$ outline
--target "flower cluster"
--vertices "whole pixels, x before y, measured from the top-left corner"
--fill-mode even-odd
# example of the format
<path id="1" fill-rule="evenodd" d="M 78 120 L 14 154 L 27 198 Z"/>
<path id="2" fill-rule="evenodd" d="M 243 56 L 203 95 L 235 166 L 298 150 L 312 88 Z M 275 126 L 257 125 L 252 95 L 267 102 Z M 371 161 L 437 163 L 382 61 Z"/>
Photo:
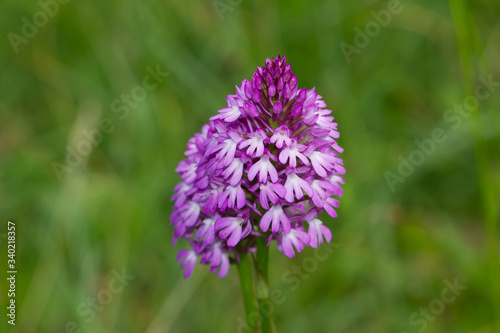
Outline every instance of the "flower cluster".
<path id="1" fill-rule="evenodd" d="M 278 248 L 288 257 L 294 257 L 296 251 L 301 252 L 306 245 L 316 248 L 325 240 L 330 243 L 332 236 L 330 231 L 317 217 L 325 211 L 332 217 L 337 217 L 335 209 L 339 203 L 333 196 L 342 197 L 342 190 L 339 183 L 345 183 L 341 175 L 345 173 L 342 160 L 338 156 L 343 150 L 335 141 L 340 137 L 334 118 L 314 89 L 298 89 L 297 78 L 291 71 L 291 65 L 286 63 L 286 57 L 278 57 L 274 59 L 267 59 L 264 67 L 258 67 L 251 80 L 244 79 L 240 87 L 236 86 L 236 94 L 227 96 L 227 107 L 220 110 L 201 131 L 189 140 L 185 154 L 187 158 L 180 162 L 176 170 L 183 180 L 175 187 L 173 199 L 175 203 L 171 219 L 174 226 L 173 246 L 181 236 L 191 244 L 191 250 L 181 250 L 177 257 L 185 271 L 184 276 L 189 277 L 196 263 L 209 264 L 212 273 L 218 270 L 218 277 L 223 277 L 228 273 L 230 262 L 239 260 L 238 253 L 254 251 L 256 237 L 266 237 L 268 246 L 272 240 L 276 240 Z"/>

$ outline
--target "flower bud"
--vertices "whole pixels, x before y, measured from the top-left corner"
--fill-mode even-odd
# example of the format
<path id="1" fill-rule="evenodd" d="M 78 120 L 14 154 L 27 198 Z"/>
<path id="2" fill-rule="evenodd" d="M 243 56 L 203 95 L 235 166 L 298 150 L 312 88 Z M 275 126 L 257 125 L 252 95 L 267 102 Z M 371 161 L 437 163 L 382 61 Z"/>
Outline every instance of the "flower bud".
<path id="1" fill-rule="evenodd" d="M 301 90 L 300 88 L 296 101 L 296 103 L 303 103 L 305 101 L 306 97 L 306 90 L 307 89 L 303 88 Z"/>
<path id="2" fill-rule="evenodd" d="M 276 93 L 276 89 L 274 84 L 271 83 L 268 88 L 268 95 L 269 97 L 273 97 Z"/>
<path id="3" fill-rule="evenodd" d="M 273 106 L 273 112 L 276 114 L 280 114 L 282 112 L 283 108 L 281 101 L 277 101 Z"/>

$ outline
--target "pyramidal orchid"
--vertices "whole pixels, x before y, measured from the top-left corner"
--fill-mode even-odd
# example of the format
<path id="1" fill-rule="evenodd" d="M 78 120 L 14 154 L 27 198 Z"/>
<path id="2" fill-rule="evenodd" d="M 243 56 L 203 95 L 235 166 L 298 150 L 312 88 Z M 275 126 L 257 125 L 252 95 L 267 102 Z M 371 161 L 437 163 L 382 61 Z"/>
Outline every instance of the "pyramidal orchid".
<path id="1" fill-rule="evenodd" d="M 331 111 L 314 89 L 298 88 L 298 81 L 285 57 L 279 57 L 266 60 L 265 66 L 258 67 L 251 80 L 245 79 L 236 90 L 236 94 L 227 96 L 227 106 L 218 111 L 187 144 L 186 159 L 180 162 L 176 170 L 183 180 L 174 189 L 174 204 L 171 221 L 174 228 L 173 245 L 182 237 L 191 245 L 191 250 L 182 250 L 177 257 L 185 271 L 184 277 L 189 277 L 196 263 L 209 265 L 211 273 L 217 272 L 220 278 L 227 275 L 231 263 L 241 263 L 243 257 L 269 246 L 275 240 L 279 249 L 286 257 L 293 257 L 307 246 L 318 247 L 323 241 L 330 242 L 332 238 L 331 231 L 318 217 L 325 211 L 335 218 L 338 201 L 333 196 L 342 197 L 340 185 L 344 183 L 342 176 L 345 172 L 340 154 L 343 150 L 337 143 L 339 133 Z"/>

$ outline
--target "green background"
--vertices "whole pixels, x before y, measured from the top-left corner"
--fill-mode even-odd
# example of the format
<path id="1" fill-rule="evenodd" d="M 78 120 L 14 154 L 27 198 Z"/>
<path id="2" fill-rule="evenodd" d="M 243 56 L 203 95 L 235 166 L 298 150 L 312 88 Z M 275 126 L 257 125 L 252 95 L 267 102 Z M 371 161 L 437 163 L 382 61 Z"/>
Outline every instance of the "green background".
<path id="1" fill-rule="evenodd" d="M 500 87 L 491 86 L 490 96 L 462 116 L 452 109 L 474 99 L 479 76 L 500 82 L 500 1 L 403 1 L 384 28 L 376 24 L 372 13 L 389 9 L 386 1 L 219 1 L 219 14 L 211 1 L 68 1 L 43 23 L 43 14 L 38 14 L 39 30 L 14 48 L 11 33 L 22 36 L 23 26 L 42 10 L 36 1 L 4 0 L 1 5 L 0 110 L 1 323 L 1 332 L 237 332 L 244 311 L 235 266 L 224 280 L 207 273 L 207 266 L 197 266 L 191 278 L 185 281 L 175 255 L 186 243 L 171 248 L 170 196 L 179 179 L 173 170 L 183 157 L 186 141 L 225 104 L 225 97 L 269 57 L 286 54 L 301 87 L 316 88 L 333 111 L 341 133 L 346 180 L 337 219 L 324 218 L 338 247 L 323 261 L 317 262 L 312 248 L 289 260 L 272 245 L 270 253 L 270 289 L 283 291 L 283 302 L 274 308 L 277 332 L 500 332 L 499 208 L 500 204 Z M 13 330 L 6 318 L 7 220 L 16 222 L 17 324 Z M 112 103 L 142 84 L 149 65 L 170 74 L 125 116 L 112 108 Z M 82 133 L 98 128 L 100 120 L 108 118 L 113 128 L 59 180 L 53 163 L 66 164 L 66 147 L 75 149 L 86 140 Z M 401 159 L 408 160 L 412 155 L 419 163 L 410 174 L 389 185 L 386 174 L 398 175 Z M 415 140 L 428 142 L 440 127 L 447 140 L 435 143 L 429 154 L 421 154 Z M 442 293 L 453 280 L 467 287 L 449 303 L 440 303 Z M 123 271 L 134 278 L 110 294 L 114 273 Z M 86 299 L 99 296 L 107 303 L 93 313 L 85 305 Z M 421 310 L 431 306 L 437 314 L 422 322 Z M 358 47 L 347 60 L 340 45 Z M 363 42 L 357 31 L 367 28 L 372 36 Z M 292 270 L 305 264 L 310 273 L 297 275 Z"/>

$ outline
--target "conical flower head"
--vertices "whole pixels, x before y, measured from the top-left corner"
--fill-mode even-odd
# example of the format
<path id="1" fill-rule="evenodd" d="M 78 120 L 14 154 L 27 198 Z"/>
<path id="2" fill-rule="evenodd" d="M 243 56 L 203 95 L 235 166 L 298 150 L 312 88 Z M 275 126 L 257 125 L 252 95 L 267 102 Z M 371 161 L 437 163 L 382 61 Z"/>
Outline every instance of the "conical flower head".
<path id="1" fill-rule="evenodd" d="M 344 182 L 341 175 L 345 173 L 342 160 L 338 156 L 343 150 L 337 143 L 339 133 L 331 111 L 314 89 L 298 89 L 297 77 L 291 72 L 291 65 L 286 63 L 286 57 L 278 57 L 274 59 L 267 59 L 264 67 L 258 67 L 251 80 L 243 80 L 240 86 L 236 86 L 236 95 L 227 95 L 227 106 L 219 111 L 187 144 L 186 159 L 180 162 L 176 170 L 183 180 L 175 187 L 173 199 L 175 203 L 171 219 L 174 226 L 174 246 L 179 238 L 185 238 L 193 248 L 189 252 L 181 251 L 182 267 L 187 267 L 186 277 L 190 275 L 195 263 L 210 264 L 211 272 L 219 271 L 218 277 L 227 275 L 230 261 L 238 261 L 238 254 L 255 250 L 256 237 L 266 237 L 269 245 L 272 240 L 277 240 L 278 249 L 290 258 L 308 246 L 317 247 L 325 240 L 330 243 L 332 236 L 330 231 L 317 217 L 325 211 L 334 218 L 339 201 L 332 197 L 343 195 L 339 184 Z"/>

